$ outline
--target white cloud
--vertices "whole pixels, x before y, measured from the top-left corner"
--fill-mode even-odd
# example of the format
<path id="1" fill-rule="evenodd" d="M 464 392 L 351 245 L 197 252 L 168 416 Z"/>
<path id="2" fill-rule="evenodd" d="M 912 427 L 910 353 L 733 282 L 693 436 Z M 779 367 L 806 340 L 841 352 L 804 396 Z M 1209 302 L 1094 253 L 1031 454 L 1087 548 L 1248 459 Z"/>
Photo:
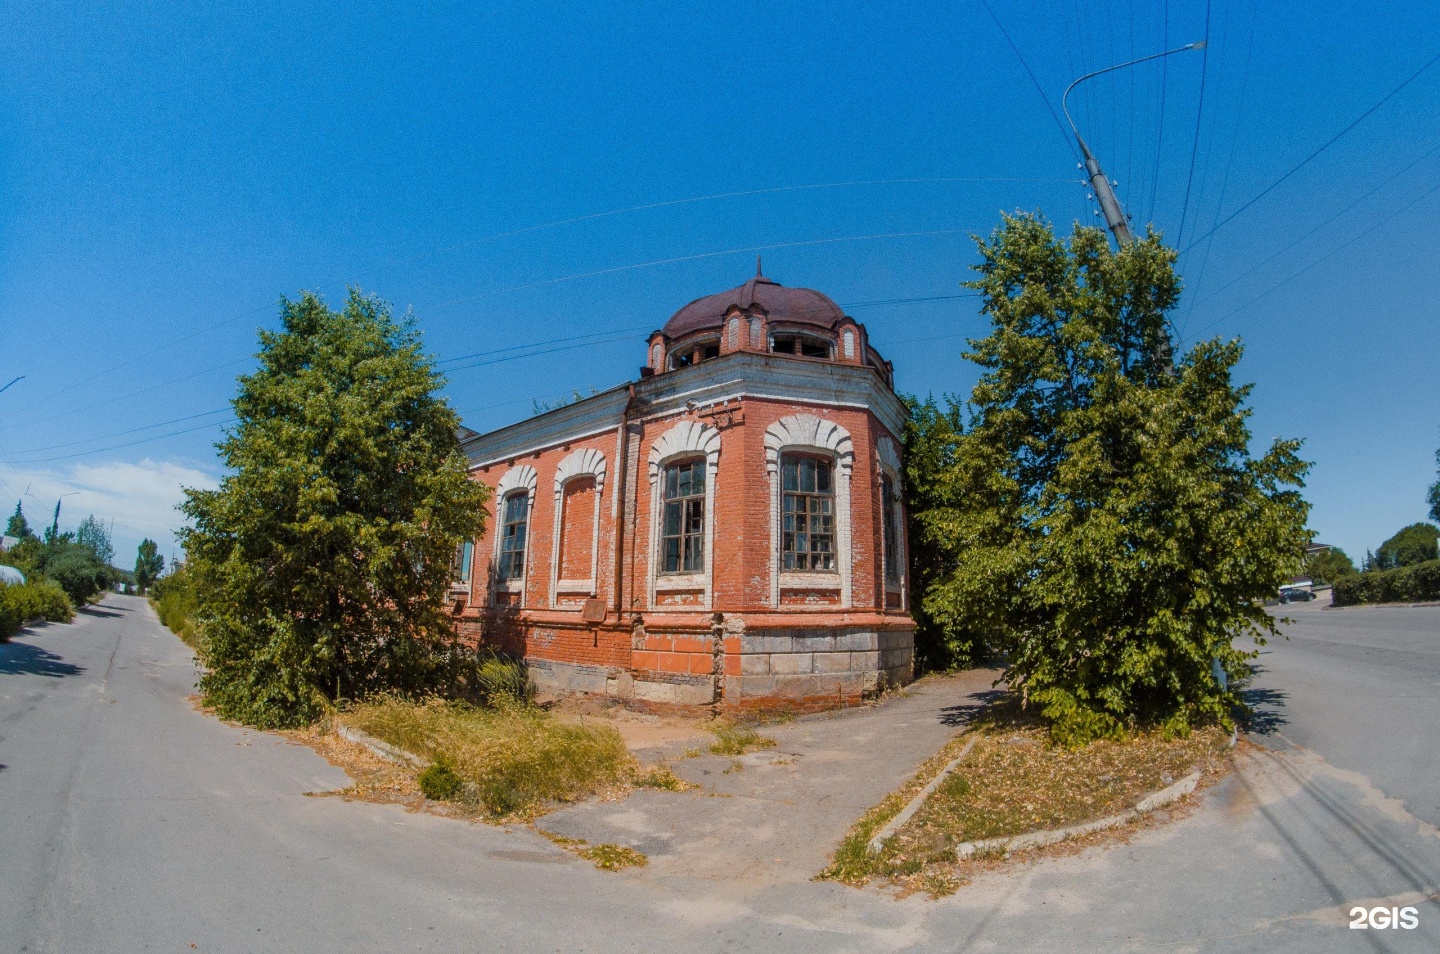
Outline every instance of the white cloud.
<path id="1" fill-rule="evenodd" d="M 63 498 L 60 529 L 72 529 L 90 513 L 109 524 L 113 520 L 113 539 L 117 564 L 128 567 L 142 538 L 148 537 L 157 541 L 163 554 L 180 551 L 173 535 L 187 523 L 176 507 L 183 499 L 182 487 L 211 489 L 218 485 L 218 479 L 210 473 L 176 461 L 144 459 L 138 462 L 78 463 L 64 470 L 6 469 L 5 484 L 30 491 L 23 499 L 26 517 L 35 533 L 51 523 L 56 501 L 64 494 L 76 494 Z M 0 507 L 0 521 L 13 512 L 13 503 L 5 502 Z"/>

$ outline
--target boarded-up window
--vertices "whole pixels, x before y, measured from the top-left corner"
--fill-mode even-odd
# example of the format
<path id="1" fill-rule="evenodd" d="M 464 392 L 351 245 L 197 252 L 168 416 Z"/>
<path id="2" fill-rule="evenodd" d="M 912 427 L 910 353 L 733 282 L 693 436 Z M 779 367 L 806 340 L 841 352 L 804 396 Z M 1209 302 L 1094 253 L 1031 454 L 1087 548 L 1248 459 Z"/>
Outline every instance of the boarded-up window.
<path id="1" fill-rule="evenodd" d="M 740 323 L 739 318 L 732 317 L 729 322 L 728 339 L 728 348 L 733 351 L 739 349 Z"/>
<path id="2" fill-rule="evenodd" d="M 845 358 L 850 359 L 854 357 L 855 353 L 855 336 L 852 330 L 846 329 L 843 334 L 843 350 Z"/>
<path id="3" fill-rule="evenodd" d="M 588 476 L 571 479 L 564 486 L 562 494 L 562 513 L 559 574 L 560 580 L 589 580 L 593 574 L 593 551 L 596 486 L 595 477 Z"/>

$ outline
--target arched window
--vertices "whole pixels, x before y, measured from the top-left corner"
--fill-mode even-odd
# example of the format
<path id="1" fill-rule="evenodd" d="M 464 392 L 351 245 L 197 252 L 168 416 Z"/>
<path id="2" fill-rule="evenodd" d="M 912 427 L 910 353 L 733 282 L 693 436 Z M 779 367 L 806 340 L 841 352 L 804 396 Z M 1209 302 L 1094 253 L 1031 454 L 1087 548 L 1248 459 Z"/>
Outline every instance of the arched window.
<path id="1" fill-rule="evenodd" d="M 496 578 L 502 581 L 521 580 L 524 576 L 529 508 L 529 494 L 524 491 L 517 491 L 505 497 L 503 501 L 499 555 L 496 570 Z"/>
<path id="2" fill-rule="evenodd" d="M 901 561 L 898 542 L 900 537 L 900 528 L 898 524 L 899 512 L 896 502 L 894 483 L 888 474 L 881 475 L 882 508 L 883 556 L 885 564 L 885 578 L 887 583 L 898 587 L 901 582 Z"/>
<path id="3" fill-rule="evenodd" d="M 661 533 L 660 573 L 701 573 L 705 568 L 705 549 L 706 459 L 699 458 L 671 464 L 664 469 L 663 507 Z"/>
<path id="4" fill-rule="evenodd" d="M 760 318 L 756 317 L 751 317 L 749 324 L 749 345 L 753 348 L 760 348 L 762 344 L 762 326 Z"/>
<path id="5" fill-rule="evenodd" d="M 737 317 L 732 317 L 729 322 L 728 327 L 728 347 L 731 351 L 738 350 L 740 346 L 740 319 Z"/>
<path id="6" fill-rule="evenodd" d="M 782 569 L 786 571 L 815 571 L 832 572 L 836 569 L 835 552 L 835 501 L 833 464 L 829 459 L 808 455 L 787 455 L 782 458 Z"/>
<path id="7" fill-rule="evenodd" d="M 855 355 L 855 335 L 854 331 L 850 329 L 846 329 L 843 333 L 843 351 L 845 359 L 852 359 Z"/>

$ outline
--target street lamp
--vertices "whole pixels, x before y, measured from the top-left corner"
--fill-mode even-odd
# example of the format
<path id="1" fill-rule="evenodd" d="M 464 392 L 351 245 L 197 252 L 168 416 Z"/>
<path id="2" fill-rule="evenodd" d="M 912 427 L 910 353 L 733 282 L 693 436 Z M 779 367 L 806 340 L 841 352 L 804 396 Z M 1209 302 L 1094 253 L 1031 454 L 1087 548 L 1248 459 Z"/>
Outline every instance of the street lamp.
<path id="1" fill-rule="evenodd" d="M 1084 160 L 1084 166 L 1106 222 L 1119 244 L 1126 244 L 1133 239 L 1122 209 L 1109 181 L 1078 131 L 1068 111 L 1066 100 L 1070 92 L 1082 82 L 1093 77 L 1185 51 L 1202 49 L 1206 44 L 1203 40 L 1171 50 L 1143 57 L 1086 74 L 1073 81 L 1067 88 L 1062 96 L 1062 109 L 1080 147 Z"/>

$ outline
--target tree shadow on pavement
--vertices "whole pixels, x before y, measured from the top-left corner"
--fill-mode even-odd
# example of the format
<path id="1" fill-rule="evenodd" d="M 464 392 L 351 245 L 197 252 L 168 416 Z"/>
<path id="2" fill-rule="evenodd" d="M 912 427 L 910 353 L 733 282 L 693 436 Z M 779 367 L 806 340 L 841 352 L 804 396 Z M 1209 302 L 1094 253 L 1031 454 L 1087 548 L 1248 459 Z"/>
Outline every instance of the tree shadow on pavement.
<path id="1" fill-rule="evenodd" d="M 12 642 L 0 644 L 0 675 L 37 675 L 58 678 L 84 673 L 85 668 L 65 661 L 60 655 L 30 644 Z"/>
<path id="2" fill-rule="evenodd" d="M 77 612 L 82 615 L 98 617 L 119 618 L 128 614 L 128 610 L 125 610 L 112 607 L 103 607 L 96 605 L 88 605 L 80 608 Z"/>
<path id="3" fill-rule="evenodd" d="M 1267 671 L 1263 666 L 1252 664 L 1250 676 L 1244 680 L 1243 687 L 1238 687 L 1238 694 L 1250 711 L 1241 718 L 1242 725 L 1247 733 L 1265 735 L 1272 734 L 1290 721 L 1282 714 L 1289 694 L 1278 690 L 1256 687 L 1253 682 Z"/>
<path id="4" fill-rule="evenodd" d="M 970 724 L 980 712 L 1007 694 L 1005 689 L 993 689 L 972 694 L 970 698 L 972 702 L 948 706 L 940 710 L 940 722 L 948 726 L 960 726 Z"/>

